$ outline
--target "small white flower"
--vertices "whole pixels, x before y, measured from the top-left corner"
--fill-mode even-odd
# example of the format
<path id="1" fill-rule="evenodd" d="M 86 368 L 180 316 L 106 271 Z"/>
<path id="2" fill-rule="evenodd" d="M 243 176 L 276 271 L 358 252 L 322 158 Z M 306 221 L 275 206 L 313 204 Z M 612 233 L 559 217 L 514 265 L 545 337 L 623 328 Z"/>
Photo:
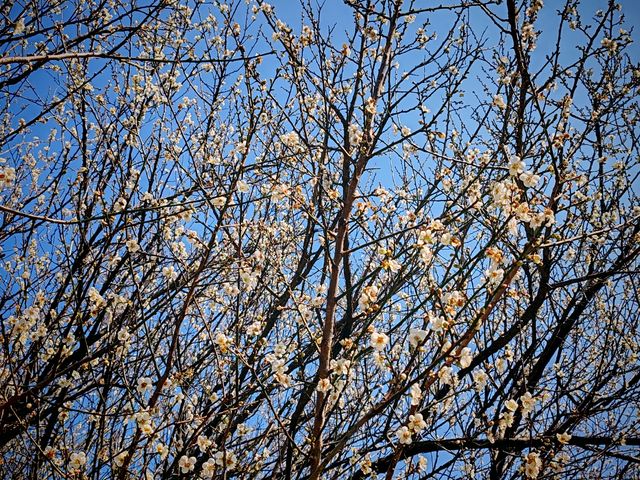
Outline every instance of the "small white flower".
<path id="1" fill-rule="evenodd" d="M 411 403 L 412 406 L 417 406 L 422 398 L 422 391 L 420 386 L 416 383 L 414 383 L 411 387 L 410 389 Z"/>
<path id="2" fill-rule="evenodd" d="M 374 115 L 377 113 L 376 102 L 374 98 L 369 97 L 366 101 L 365 104 L 365 108 L 366 112 L 372 115 Z"/>
<path id="3" fill-rule="evenodd" d="M 211 458 L 202 464 L 202 476 L 205 478 L 213 478 L 213 477 L 215 473 L 216 464 L 214 459 Z"/>
<path id="4" fill-rule="evenodd" d="M 332 387 L 329 378 L 322 378 L 324 379 L 320 379 L 316 388 L 317 391 L 325 393 L 329 391 Z"/>
<path id="5" fill-rule="evenodd" d="M 155 428 L 151 415 L 148 411 L 140 411 L 135 416 L 136 420 L 140 429 L 143 434 L 148 435 L 152 434 Z"/>
<path id="6" fill-rule="evenodd" d="M 25 21 L 23 17 L 19 18 L 14 27 L 13 34 L 14 35 L 20 35 L 24 32 L 25 28 Z"/>
<path id="7" fill-rule="evenodd" d="M 178 275 L 173 265 L 171 265 L 162 268 L 162 272 L 163 276 L 169 280 L 174 280 Z"/>
<path id="8" fill-rule="evenodd" d="M 536 186 L 540 179 L 540 176 L 533 173 L 534 172 L 528 171 L 524 171 L 526 172 L 521 173 L 519 178 L 527 188 L 532 188 Z"/>
<path id="9" fill-rule="evenodd" d="M 351 361 L 343 358 L 341 359 L 332 359 L 330 363 L 330 370 L 339 375 L 347 375 L 349 371 L 351 365 Z"/>
<path id="10" fill-rule="evenodd" d="M 503 95 L 498 94 L 493 97 L 493 105 L 503 110 L 506 109 L 506 104 L 502 96 Z"/>
<path id="11" fill-rule="evenodd" d="M 523 161 L 517 156 L 513 156 L 510 162 L 508 167 L 510 176 L 516 177 L 517 176 L 524 172 L 525 165 Z"/>
<path id="12" fill-rule="evenodd" d="M 99 291 L 93 287 L 91 287 L 88 292 L 88 296 L 90 307 L 91 314 L 94 316 L 104 307 L 105 307 L 107 303 L 104 298 L 100 295 Z"/>
<path id="13" fill-rule="evenodd" d="M 424 341 L 426 337 L 428 332 L 425 330 L 412 328 L 409 332 L 409 342 L 411 347 L 416 347 Z"/>
<path id="14" fill-rule="evenodd" d="M 154 198 L 153 194 L 149 192 L 145 192 L 141 197 L 141 201 L 144 202 L 151 202 L 155 199 Z"/>
<path id="15" fill-rule="evenodd" d="M 603 38 L 601 41 L 601 45 L 606 49 L 607 49 L 610 55 L 612 55 L 616 53 L 618 49 L 618 45 L 616 41 L 612 39 L 608 38 Z"/>
<path id="16" fill-rule="evenodd" d="M 214 460 L 217 465 L 222 466 L 226 466 L 227 469 L 233 469 L 237 463 L 237 459 L 234 453 L 229 451 L 225 452 L 219 451 L 214 456 Z"/>
<path id="17" fill-rule="evenodd" d="M 16 172 L 14 168 L 6 166 L 0 168 L 0 187 L 7 187 L 11 186 L 14 182 L 16 178 Z"/>
<path id="18" fill-rule="evenodd" d="M 179 464 L 181 471 L 183 474 L 188 473 L 194 470 L 196 462 L 196 458 L 192 456 L 193 457 L 189 457 L 185 455 L 183 455 L 179 460 Z"/>
<path id="19" fill-rule="evenodd" d="M 122 342 L 126 342 L 130 337 L 131 335 L 127 329 L 126 328 L 122 328 L 118 333 L 117 336 L 118 340 Z"/>
<path id="20" fill-rule="evenodd" d="M 163 443 L 159 443 L 157 444 L 156 445 L 156 451 L 160 456 L 162 460 L 166 459 L 167 456 L 169 452 L 169 448 L 165 445 Z"/>
<path id="21" fill-rule="evenodd" d="M 148 392 L 152 389 L 152 380 L 148 377 L 142 377 L 138 379 L 137 384 L 137 391 L 141 394 L 145 395 L 144 394 Z"/>
<path id="22" fill-rule="evenodd" d="M 518 408 L 518 404 L 516 400 L 510 399 L 506 401 L 505 404 L 506 409 L 512 412 L 515 412 Z"/>
<path id="23" fill-rule="evenodd" d="M 126 199 L 122 198 L 124 197 L 119 197 L 116 201 L 113 208 L 114 212 L 118 213 L 122 211 L 126 207 L 127 203 Z"/>
<path id="24" fill-rule="evenodd" d="M 418 433 L 427 427 L 427 425 L 423 418 L 423 414 L 418 413 L 409 416 L 408 428 L 414 432 Z"/>
<path id="25" fill-rule="evenodd" d="M 524 416 L 528 415 L 532 411 L 534 406 L 535 406 L 536 400 L 530 392 L 526 392 L 520 397 L 520 401 L 522 406 L 522 412 Z"/>
<path id="26" fill-rule="evenodd" d="M 458 360 L 458 364 L 462 369 L 466 368 L 470 365 L 472 360 L 472 356 L 471 349 L 468 347 L 464 347 L 460 353 Z"/>
<path id="27" fill-rule="evenodd" d="M 504 269 L 500 268 L 491 268 L 485 272 L 488 284 L 492 286 L 498 285 L 503 280 L 504 276 Z"/>
<path id="28" fill-rule="evenodd" d="M 371 333 L 371 345 L 375 350 L 380 351 L 384 350 L 389 341 L 389 337 L 386 334 L 375 331 Z"/>
<path id="29" fill-rule="evenodd" d="M 381 265 L 383 269 L 391 271 L 392 273 L 396 273 L 402 269 L 402 264 L 396 260 L 394 259 L 384 259 Z"/>
<path id="30" fill-rule="evenodd" d="M 481 391 L 486 385 L 488 377 L 484 370 L 479 369 L 473 371 L 472 376 L 474 383 L 474 387 L 476 391 Z"/>
<path id="31" fill-rule="evenodd" d="M 242 193 L 246 193 L 248 192 L 250 188 L 248 183 L 242 180 L 239 180 L 237 183 L 237 188 L 238 192 Z"/>
<path id="32" fill-rule="evenodd" d="M 117 455 L 114 459 L 114 464 L 118 467 L 122 467 L 128 455 L 128 451 L 124 451 Z"/>
<path id="33" fill-rule="evenodd" d="M 284 145 L 291 148 L 298 147 L 300 144 L 300 139 L 299 135 L 295 132 L 290 132 L 280 136 L 280 140 L 282 143 Z"/>
<path id="34" fill-rule="evenodd" d="M 372 471 L 371 467 L 372 465 L 370 457 L 370 454 L 366 454 L 362 461 L 360 461 L 358 465 L 360 469 L 365 475 L 369 475 Z"/>
<path id="35" fill-rule="evenodd" d="M 215 197 L 212 201 L 212 203 L 215 207 L 220 208 L 224 206 L 226 202 L 226 197 L 222 196 L 217 196 L 219 197 Z"/>
<path id="36" fill-rule="evenodd" d="M 364 287 L 362 294 L 359 301 L 359 307 L 363 310 L 365 310 L 372 306 L 376 302 L 378 293 L 379 293 L 379 289 L 374 285 Z"/>
<path id="37" fill-rule="evenodd" d="M 232 342 L 231 338 L 227 337 L 224 333 L 220 332 L 218 332 L 215 337 L 215 341 L 216 345 L 220 348 L 221 353 L 226 353 L 230 347 Z"/>
<path id="38" fill-rule="evenodd" d="M 138 243 L 135 239 L 131 239 L 126 241 L 126 246 L 129 252 L 133 254 L 134 253 L 138 252 L 140 249 L 140 247 Z"/>
<path id="39" fill-rule="evenodd" d="M 400 444 L 411 444 L 412 442 L 412 433 L 407 426 L 403 426 L 396 431 L 396 435 Z"/>
<path id="40" fill-rule="evenodd" d="M 197 439 L 197 444 L 199 448 L 202 453 L 206 453 L 207 449 L 211 446 L 213 442 L 206 436 L 204 435 L 199 435 Z"/>
<path id="41" fill-rule="evenodd" d="M 82 468 L 86 464 L 87 460 L 86 454 L 81 451 L 79 452 L 75 452 L 70 455 L 69 462 L 69 466 L 74 470 L 78 470 Z"/>
<path id="42" fill-rule="evenodd" d="M 434 314 L 431 312 L 429 312 L 429 328 L 435 332 L 439 332 L 443 330 L 446 325 L 446 321 L 442 316 L 438 316 Z"/>
<path id="43" fill-rule="evenodd" d="M 538 477 L 540 470 L 542 466 L 542 462 L 539 456 L 536 452 L 531 452 L 525 456 L 525 461 L 524 470 L 526 478 L 534 479 Z"/>
<path id="44" fill-rule="evenodd" d="M 246 330 L 246 334 L 250 336 L 259 336 L 262 331 L 262 326 L 261 322 L 257 321 L 256 321 L 249 325 Z"/>

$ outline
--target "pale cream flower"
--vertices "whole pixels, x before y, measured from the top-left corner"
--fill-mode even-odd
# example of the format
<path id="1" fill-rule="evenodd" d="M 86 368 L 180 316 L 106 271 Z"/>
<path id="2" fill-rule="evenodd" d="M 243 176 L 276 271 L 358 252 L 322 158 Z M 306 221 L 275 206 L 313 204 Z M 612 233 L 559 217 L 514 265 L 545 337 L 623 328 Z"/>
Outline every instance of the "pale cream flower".
<path id="1" fill-rule="evenodd" d="M 515 412 L 518 408 L 518 404 L 516 400 L 510 399 L 504 402 L 506 403 L 504 404 L 506 409 L 512 412 Z"/>
<path id="2" fill-rule="evenodd" d="M 255 321 L 247 327 L 246 332 L 247 335 L 252 336 L 259 336 L 262 331 L 262 323 L 258 321 Z"/>
<path id="3" fill-rule="evenodd" d="M 480 369 L 473 370 L 472 376 L 474 383 L 474 387 L 477 392 L 483 390 L 487 383 L 488 377 L 484 370 Z"/>
<path id="4" fill-rule="evenodd" d="M 526 172 L 521 173 L 519 177 L 522 182 L 523 182 L 524 186 L 528 188 L 532 188 L 536 186 L 540 179 L 540 176 L 533 173 L 534 172 L 528 171 L 524 171 Z"/>
<path id="5" fill-rule="evenodd" d="M 328 392 L 332 387 L 331 383 L 329 379 L 330 378 L 322 378 L 324 379 L 320 379 L 316 388 L 317 391 L 324 393 Z"/>
<path id="6" fill-rule="evenodd" d="M 521 401 L 523 415 L 528 415 L 532 410 L 535 405 L 536 401 L 535 396 L 534 398 L 530 392 L 525 392 L 520 398 L 520 403 Z"/>
<path id="7" fill-rule="evenodd" d="M 202 453 L 206 453 L 207 449 L 211 446 L 213 442 L 206 436 L 204 435 L 199 435 L 197 439 L 197 444 L 199 448 Z"/>
<path id="8" fill-rule="evenodd" d="M 447 323 L 444 317 L 435 314 L 429 311 L 429 328 L 435 332 L 440 332 L 446 327 Z"/>
<path id="9" fill-rule="evenodd" d="M 215 474 L 216 464 L 214 459 L 211 458 L 202 464 L 202 474 L 203 478 L 213 478 L 214 474 Z"/>
<path id="10" fill-rule="evenodd" d="M 86 464 L 87 460 L 86 454 L 82 451 L 78 452 L 71 453 L 69 460 L 69 467 L 73 470 L 78 470 L 82 468 Z"/>
<path id="11" fill-rule="evenodd" d="M 408 427 L 412 432 L 418 433 L 427 427 L 427 425 L 421 413 L 417 413 L 409 416 L 409 420 Z"/>
<path id="12" fill-rule="evenodd" d="M 351 361 L 343 358 L 339 359 L 332 359 L 330 363 L 330 370 L 339 375 L 347 375 L 349 371 L 351 365 Z"/>
<path id="13" fill-rule="evenodd" d="M 183 455 L 179 460 L 179 466 L 181 470 L 182 473 L 185 474 L 190 472 L 194 470 L 196 462 L 196 457 L 189 457 L 185 455 Z"/>
<path id="14" fill-rule="evenodd" d="M 556 439 L 557 437 L 558 442 L 564 445 L 568 444 L 572 437 L 573 436 L 566 432 L 562 432 L 564 433 L 560 433 L 556 434 Z"/>
<path id="15" fill-rule="evenodd" d="M 384 350 L 389 341 L 389 337 L 386 334 L 375 331 L 371 333 L 371 345 L 375 350 L 380 351 Z"/>
<path id="16" fill-rule="evenodd" d="M 140 250 L 140 246 L 136 240 L 134 239 L 130 239 L 126 241 L 126 245 L 127 249 L 131 254 L 136 253 Z"/>
<path id="17" fill-rule="evenodd" d="M 144 394 L 143 395 L 151 390 L 153 386 L 152 380 L 148 377 L 142 377 L 137 380 L 137 390 L 140 394 Z"/>
<path id="18" fill-rule="evenodd" d="M 407 426 L 402 426 L 396 431 L 396 435 L 400 444 L 411 444 L 412 442 L 412 433 Z"/>
<path id="19" fill-rule="evenodd" d="M 503 95 L 498 94 L 493 97 L 493 101 L 492 104 L 503 110 L 506 109 L 507 105 L 504 100 L 502 96 Z"/>
<path id="20" fill-rule="evenodd" d="M 409 342 L 411 347 L 416 347 L 424 341 L 428 333 L 426 330 L 411 328 L 409 332 Z"/>
<path id="21" fill-rule="evenodd" d="M 517 156 L 513 156 L 510 161 L 508 169 L 510 176 L 515 177 L 524 172 L 525 165 L 523 161 Z"/>
<path id="22" fill-rule="evenodd" d="M 237 183 L 237 188 L 238 192 L 243 193 L 247 193 L 250 189 L 249 184 L 246 182 L 242 180 L 239 180 Z"/>
<path id="23" fill-rule="evenodd" d="M 122 467 L 128 455 L 128 451 L 124 451 L 117 455 L 114 459 L 114 464 L 118 467 Z"/>
<path id="24" fill-rule="evenodd" d="M 229 470 L 234 468 L 237 464 L 237 458 L 234 453 L 229 451 L 225 452 L 219 451 L 214 456 L 215 463 L 220 466 L 224 466 Z"/>
<path id="25" fill-rule="evenodd" d="M 163 461 L 167 456 L 169 452 L 169 449 L 165 444 L 161 443 L 157 443 L 155 447 L 156 453 L 157 453 L 161 456 L 160 457 Z"/>
<path id="26" fill-rule="evenodd" d="M 538 453 L 534 452 L 530 452 L 525 456 L 524 461 L 525 461 L 524 470 L 525 475 L 527 478 L 534 479 L 538 477 L 540 470 L 542 466 L 542 462 L 540 458 Z"/>
<path id="27" fill-rule="evenodd" d="M 460 368 L 467 368 L 471 363 L 473 358 L 471 349 L 468 347 L 464 347 L 460 353 L 458 360 L 458 364 Z"/>
<path id="28" fill-rule="evenodd" d="M 410 389 L 411 403 L 412 406 L 415 406 L 419 404 L 421 399 L 422 399 L 422 391 L 420 386 L 416 383 L 414 383 L 411 387 Z"/>
<path id="29" fill-rule="evenodd" d="M 223 333 L 222 332 L 218 332 L 215 337 L 214 341 L 219 348 L 222 354 L 223 353 L 227 353 L 232 343 L 232 339 L 228 337 Z"/>

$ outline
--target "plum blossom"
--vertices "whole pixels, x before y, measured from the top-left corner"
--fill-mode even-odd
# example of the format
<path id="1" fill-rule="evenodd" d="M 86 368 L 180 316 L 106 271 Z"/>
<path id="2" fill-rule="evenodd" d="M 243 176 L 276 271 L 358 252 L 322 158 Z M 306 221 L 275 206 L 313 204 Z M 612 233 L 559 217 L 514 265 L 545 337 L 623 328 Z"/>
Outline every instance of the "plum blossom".
<path id="1" fill-rule="evenodd" d="M 407 445 L 412 443 L 412 433 L 410 429 L 406 426 L 402 426 L 396 431 L 396 435 L 400 444 L 403 444 Z"/>
<path id="2" fill-rule="evenodd" d="M 468 347 L 464 347 L 460 353 L 457 362 L 460 368 L 468 368 L 471 363 L 473 358 L 471 349 Z"/>
<path id="3" fill-rule="evenodd" d="M 378 351 L 383 351 L 389 342 L 389 338 L 386 334 L 375 331 L 372 331 L 370 339 L 371 347 Z"/>
<path id="4" fill-rule="evenodd" d="M 69 461 L 69 467 L 73 470 L 80 470 L 87 462 L 87 457 L 84 451 L 80 451 L 78 452 L 74 452 L 70 454 Z"/>
<path id="5" fill-rule="evenodd" d="M 320 379 L 316 388 L 317 391 L 320 392 L 325 393 L 329 391 L 332 387 L 331 383 L 329 378 L 322 378 L 324 379 Z"/>
<path id="6" fill-rule="evenodd" d="M 411 328 L 409 332 L 409 342 L 411 347 L 416 347 L 425 340 L 428 333 L 426 330 Z"/>
<path id="7" fill-rule="evenodd" d="M 476 391 L 482 391 L 485 387 L 487 383 L 488 379 L 488 375 L 486 373 L 483 369 L 475 369 L 472 374 L 472 378 L 474 383 L 474 387 Z"/>
<path id="8" fill-rule="evenodd" d="M 196 457 L 192 456 L 190 457 L 186 455 L 183 455 L 179 460 L 179 466 L 181 470 L 181 473 L 185 474 L 190 472 L 194 470 L 196 462 Z"/>
<path id="9" fill-rule="evenodd" d="M 524 458 L 524 472 L 526 477 L 530 479 L 536 479 L 539 475 L 542 466 L 542 462 L 538 453 L 534 452 L 529 452 Z"/>
<path id="10" fill-rule="evenodd" d="M 521 173 L 519 177 L 520 179 L 523 183 L 525 187 L 530 188 L 534 188 L 538 183 L 540 179 L 540 176 L 533 173 L 534 172 L 528 171 L 524 171 L 526 172 Z"/>
<path id="11" fill-rule="evenodd" d="M 144 394 L 152 390 L 153 386 L 153 382 L 152 381 L 149 377 L 142 377 L 137 380 L 137 391 L 141 394 L 145 395 Z"/>
<path id="12" fill-rule="evenodd" d="M 412 432 L 418 433 L 423 430 L 427 427 L 427 425 L 421 413 L 417 413 L 409 416 L 409 420 L 408 427 Z"/>
<path id="13" fill-rule="evenodd" d="M 229 470 L 233 469 L 237 464 L 237 457 L 233 452 L 229 451 L 224 452 L 219 450 L 214 456 L 214 460 L 216 465 L 225 467 Z"/>
<path id="14" fill-rule="evenodd" d="M 509 411 L 514 412 L 518 409 L 518 405 L 517 401 L 512 399 L 507 399 L 509 400 L 505 401 L 505 408 Z"/>
<path id="15" fill-rule="evenodd" d="M 202 464 L 202 476 L 205 478 L 213 478 L 215 471 L 216 467 L 216 463 L 214 459 L 211 458 Z"/>

